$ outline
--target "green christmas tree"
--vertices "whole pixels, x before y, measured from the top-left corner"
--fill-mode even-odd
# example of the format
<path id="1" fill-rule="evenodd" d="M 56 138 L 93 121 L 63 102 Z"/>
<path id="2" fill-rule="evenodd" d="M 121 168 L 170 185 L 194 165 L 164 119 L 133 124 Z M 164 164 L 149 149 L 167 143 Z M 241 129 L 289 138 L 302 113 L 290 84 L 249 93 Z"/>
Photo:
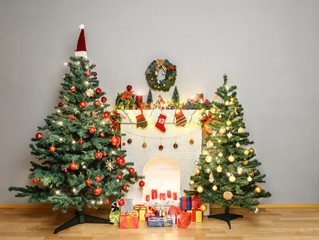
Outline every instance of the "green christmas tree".
<path id="1" fill-rule="evenodd" d="M 210 216 L 227 221 L 230 227 L 229 221 L 236 217 L 228 213 L 230 206 L 237 206 L 252 211 L 256 211 L 259 204 L 258 198 L 271 197 L 271 194 L 260 188 L 259 183 L 263 183 L 265 175 L 261 174 L 257 167 L 262 164 L 255 158 L 256 154 L 253 148 L 247 149 L 253 142 L 248 139 L 249 134 L 245 129 L 245 124 L 243 120 L 243 108 L 239 103 L 237 97 L 236 86 L 227 86 L 227 76 L 224 74 L 224 85 L 218 88 L 216 93 L 221 101 L 212 101 L 213 105 L 208 116 L 205 116 L 205 122 L 206 126 L 211 132 L 206 137 L 204 147 L 198 161 L 196 162 L 197 168 L 194 176 L 191 176 L 190 185 L 194 185 L 194 190 L 184 191 L 188 196 L 199 195 L 202 201 L 207 203 L 216 204 L 225 209 L 225 214 L 222 216 Z"/>
<path id="2" fill-rule="evenodd" d="M 56 108 L 57 112 L 45 117 L 46 126 L 38 127 L 39 132 L 31 139 L 34 143 L 30 145 L 33 154 L 37 160 L 31 162 L 32 167 L 29 177 L 34 182 L 36 186 L 16 187 L 10 187 L 9 191 L 17 191 L 16 197 L 29 197 L 29 203 L 36 202 L 54 204 L 53 211 L 61 208 L 63 212 L 67 211 L 68 207 L 73 206 L 77 208 L 78 215 L 82 215 L 85 222 L 106 222 L 83 214 L 84 206 L 96 208 L 103 204 L 121 197 L 128 191 L 128 186 L 135 183 L 135 179 L 140 178 L 132 167 L 133 163 L 125 162 L 125 151 L 121 149 L 120 141 L 121 135 L 119 129 L 120 115 L 116 112 L 111 113 L 105 109 L 109 106 L 103 91 L 98 87 L 99 83 L 95 69 L 95 65 L 90 65 L 88 60 L 84 57 L 70 57 L 69 67 L 71 73 L 66 73 L 62 84 L 63 90 L 59 92 L 61 101 Z M 64 230 L 65 226 L 55 231 Z M 123 199 L 119 199 L 119 203 L 123 203 Z M 75 219 L 73 225 L 77 224 Z"/>
<path id="3" fill-rule="evenodd" d="M 148 105 L 149 104 L 153 103 L 153 98 L 152 93 L 150 88 L 148 93 L 147 100 Z"/>
<path id="4" fill-rule="evenodd" d="M 176 108 L 177 107 L 178 107 L 180 102 L 179 91 L 178 93 L 177 86 L 175 86 L 172 97 L 172 101 Z"/>

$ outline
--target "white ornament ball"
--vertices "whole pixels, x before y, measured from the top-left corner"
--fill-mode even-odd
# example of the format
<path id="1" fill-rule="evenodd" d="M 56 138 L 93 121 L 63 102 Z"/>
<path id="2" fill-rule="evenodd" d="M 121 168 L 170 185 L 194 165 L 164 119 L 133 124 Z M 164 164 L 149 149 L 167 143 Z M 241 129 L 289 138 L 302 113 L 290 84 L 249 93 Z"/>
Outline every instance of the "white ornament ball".
<path id="1" fill-rule="evenodd" d="M 80 29 L 84 29 L 85 27 L 85 25 L 84 24 L 80 24 L 79 27 Z"/>

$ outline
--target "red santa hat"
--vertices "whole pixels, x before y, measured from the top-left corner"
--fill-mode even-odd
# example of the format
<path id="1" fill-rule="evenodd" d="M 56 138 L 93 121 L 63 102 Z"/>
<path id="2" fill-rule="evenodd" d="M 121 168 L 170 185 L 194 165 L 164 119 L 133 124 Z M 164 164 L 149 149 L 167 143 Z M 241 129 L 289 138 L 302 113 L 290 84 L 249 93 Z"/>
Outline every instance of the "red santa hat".
<path id="1" fill-rule="evenodd" d="M 75 51 L 75 56 L 80 57 L 87 57 L 86 46 L 84 31 L 84 27 L 86 27 L 82 24 L 80 25 L 79 26 L 79 27 L 81 30 L 78 40 L 77 45 L 77 47 Z"/>

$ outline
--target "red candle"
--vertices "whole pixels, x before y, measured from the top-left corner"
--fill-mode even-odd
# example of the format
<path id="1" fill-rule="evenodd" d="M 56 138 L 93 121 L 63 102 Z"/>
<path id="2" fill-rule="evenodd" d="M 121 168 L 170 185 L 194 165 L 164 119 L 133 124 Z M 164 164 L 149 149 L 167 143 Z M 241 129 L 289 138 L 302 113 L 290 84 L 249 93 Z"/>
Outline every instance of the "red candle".
<path id="1" fill-rule="evenodd" d="M 143 96 L 140 96 L 136 95 L 136 97 L 137 105 L 143 102 L 142 101 Z"/>
<path id="2" fill-rule="evenodd" d="M 167 198 L 171 199 L 172 195 L 171 197 L 171 190 L 167 190 Z"/>
<path id="3" fill-rule="evenodd" d="M 151 192 L 152 196 L 152 200 L 157 199 L 157 189 L 152 189 Z"/>
<path id="4" fill-rule="evenodd" d="M 148 194 L 146 194 L 146 201 L 149 202 L 150 200 L 150 195 Z"/>
<path id="5" fill-rule="evenodd" d="M 160 200 L 164 200 L 165 202 L 166 198 L 165 193 L 160 193 Z"/>
<path id="6" fill-rule="evenodd" d="M 173 200 L 177 200 L 177 192 L 173 192 Z"/>

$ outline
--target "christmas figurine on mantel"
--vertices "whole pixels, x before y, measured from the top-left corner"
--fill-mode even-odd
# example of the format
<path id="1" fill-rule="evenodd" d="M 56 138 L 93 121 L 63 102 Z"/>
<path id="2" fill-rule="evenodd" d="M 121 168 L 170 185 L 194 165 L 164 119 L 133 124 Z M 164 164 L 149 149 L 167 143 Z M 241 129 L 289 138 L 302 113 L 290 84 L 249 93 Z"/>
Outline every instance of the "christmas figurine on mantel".
<path id="1" fill-rule="evenodd" d="M 246 210 L 257 212 L 259 203 L 258 199 L 272 196 L 269 192 L 263 190 L 259 184 L 264 182 L 264 177 L 257 168 L 261 163 L 255 158 L 256 154 L 254 149 L 248 146 L 254 143 L 248 139 L 249 134 L 245 129 L 245 124 L 243 120 L 243 109 L 237 100 L 236 86 L 227 86 L 227 76 L 224 74 L 224 83 L 222 87 L 218 88 L 216 93 L 220 101 L 212 101 L 214 107 L 211 108 L 209 116 L 212 121 L 206 121 L 212 131 L 207 136 L 205 140 L 206 144 L 196 164 L 195 175 L 190 177 L 190 185 L 194 186 L 194 190 L 184 192 L 189 196 L 198 195 L 203 202 L 207 203 L 216 204 L 225 209 L 225 214 L 211 215 L 208 218 L 214 218 L 226 221 L 231 229 L 230 220 L 244 216 L 235 214 L 230 214 L 229 210 L 231 206 L 238 206 Z"/>
<path id="2" fill-rule="evenodd" d="M 96 208 L 103 204 L 109 204 L 111 200 L 119 199 L 118 204 L 123 206 L 124 202 L 122 198 L 128 190 L 128 186 L 135 183 L 135 179 L 141 178 L 133 168 L 133 163 L 125 162 L 125 151 L 120 149 L 121 136 L 118 129 L 112 127 L 110 119 L 121 118 L 118 114 L 108 112 L 105 108 L 109 106 L 103 92 L 98 86 L 97 74 L 94 69 L 96 65 L 90 65 L 87 57 L 83 25 L 80 25 L 81 31 L 75 53 L 76 57 L 70 57 L 69 67 L 70 73 L 65 74 L 60 97 L 61 101 L 56 108 L 57 112 L 52 114 L 45 119 L 46 125 L 38 128 L 39 132 L 31 140 L 35 143 L 30 145 L 33 153 L 39 162 L 31 162 L 32 166 L 29 178 L 34 182 L 36 186 L 16 187 L 10 187 L 9 191 L 17 191 L 16 197 L 29 197 L 29 202 L 36 202 L 54 204 L 53 211 L 61 208 L 64 213 L 69 207 L 73 206 L 77 209 L 75 218 L 57 228 L 54 233 L 80 223 L 111 223 L 108 220 L 87 215 L 83 212 L 85 206 Z"/>

